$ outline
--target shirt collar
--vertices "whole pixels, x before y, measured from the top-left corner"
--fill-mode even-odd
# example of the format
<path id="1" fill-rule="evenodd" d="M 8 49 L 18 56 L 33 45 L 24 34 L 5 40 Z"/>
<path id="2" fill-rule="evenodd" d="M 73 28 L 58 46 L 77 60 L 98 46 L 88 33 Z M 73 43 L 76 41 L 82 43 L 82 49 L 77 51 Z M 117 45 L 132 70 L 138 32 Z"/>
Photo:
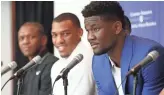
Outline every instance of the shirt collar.
<path id="1" fill-rule="evenodd" d="M 110 57 L 109 58 L 112 68 L 116 67 L 116 66 L 113 61 L 112 61 Z"/>

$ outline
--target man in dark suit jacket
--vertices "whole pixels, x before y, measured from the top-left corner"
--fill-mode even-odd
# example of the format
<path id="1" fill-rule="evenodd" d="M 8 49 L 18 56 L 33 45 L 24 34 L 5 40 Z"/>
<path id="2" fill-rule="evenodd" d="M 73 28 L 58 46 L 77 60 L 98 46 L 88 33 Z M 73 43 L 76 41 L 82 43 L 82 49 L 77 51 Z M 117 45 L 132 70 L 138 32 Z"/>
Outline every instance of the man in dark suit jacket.
<path id="1" fill-rule="evenodd" d="M 49 95 L 51 92 L 51 83 L 50 72 L 52 65 L 59 59 L 54 56 L 54 55 L 49 53 L 46 48 L 47 40 L 47 38 L 44 32 L 44 29 L 42 25 L 38 23 L 32 22 L 25 22 L 27 23 L 23 24 L 19 30 L 18 35 L 18 40 L 20 49 L 24 55 L 24 56 L 28 57 L 29 61 L 33 59 L 36 55 L 41 54 L 42 59 L 41 59 L 40 63 L 36 65 L 31 68 L 22 76 L 21 81 L 22 82 L 20 91 L 20 95 Z"/>
<path id="2" fill-rule="evenodd" d="M 163 47 L 159 44 L 151 40 L 139 37 L 127 35 L 125 31 L 123 31 L 124 25 L 125 27 L 124 20 L 124 12 L 122 8 L 118 2 L 110 1 L 92 1 L 91 3 L 86 6 L 82 12 L 84 17 L 85 17 L 85 27 L 88 32 L 88 40 L 90 43 L 95 54 L 92 61 L 92 67 L 94 78 L 95 79 L 99 95 L 124 95 L 128 94 L 132 95 L 133 91 L 133 84 L 134 76 L 129 76 L 126 80 L 125 77 L 129 70 L 147 56 L 147 54 L 153 50 L 154 50 L 158 51 L 160 56 L 154 61 L 149 64 L 144 68 L 141 69 L 138 73 L 138 80 L 136 92 L 136 95 L 158 95 L 160 92 L 164 87 L 164 47 Z M 114 93 L 117 92 L 119 93 Z"/>

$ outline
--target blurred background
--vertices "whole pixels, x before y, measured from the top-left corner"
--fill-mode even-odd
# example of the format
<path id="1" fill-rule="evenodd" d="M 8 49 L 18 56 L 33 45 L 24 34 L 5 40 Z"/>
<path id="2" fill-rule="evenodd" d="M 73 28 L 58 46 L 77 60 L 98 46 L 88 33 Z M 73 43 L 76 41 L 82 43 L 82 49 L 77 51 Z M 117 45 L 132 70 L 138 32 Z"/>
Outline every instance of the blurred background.
<path id="1" fill-rule="evenodd" d="M 43 25 L 48 36 L 48 42 L 47 46 L 50 52 L 54 53 L 54 55 L 58 57 L 58 52 L 56 52 L 56 50 L 53 46 L 51 38 L 51 25 L 53 18 L 61 13 L 66 12 L 71 12 L 75 14 L 79 17 L 84 33 L 82 39 L 83 40 L 85 41 L 88 46 L 89 44 L 87 40 L 87 34 L 84 28 L 84 19 L 82 16 L 81 12 L 85 5 L 86 5 L 91 1 L 87 0 L 69 0 L 64 2 L 60 1 L 52 2 L 54 1 L 1 1 L 1 68 L 2 68 L 12 61 L 16 61 L 18 65 L 18 68 L 14 70 L 16 71 L 17 70 L 23 66 L 27 63 L 27 59 L 23 56 L 19 49 L 17 35 L 19 27 L 25 22 L 30 21 L 34 21 L 39 22 Z M 164 46 L 164 23 L 163 25 L 164 19 L 164 10 L 163 12 L 164 6 L 164 2 L 162 1 L 121 1 L 120 3 L 124 10 L 125 14 L 129 18 L 131 23 L 132 29 L 131 35 L 136 35 L 142 37 L 148 38 L 158 42 Z M 1 92 L 2 95 L 16 95 L 16 80 L 14 80 L 9 82 Z M 1 87 L 13 73 L 15 71 L 10 71 L 1 77 Z"/>

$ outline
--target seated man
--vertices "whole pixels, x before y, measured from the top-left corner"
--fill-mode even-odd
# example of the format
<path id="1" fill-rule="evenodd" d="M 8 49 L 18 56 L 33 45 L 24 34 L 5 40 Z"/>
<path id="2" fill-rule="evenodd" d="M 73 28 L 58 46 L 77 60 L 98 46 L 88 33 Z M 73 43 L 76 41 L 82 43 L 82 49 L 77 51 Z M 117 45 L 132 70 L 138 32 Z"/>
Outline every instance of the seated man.
<path id="1" fill-rule="evenodd" d="M 23 79 L 23 83 L 21 88 L 20 95 L 49 95 L 51 92 L 51 85 L 50 70 L 52 66 L 58 59 L 59 58 L 54 57 L 54 55 L 48 52 L 46 48 L 47 41 L 47 37 L 44 31 L 44 29 L 42 25 L 38 23 L 32 22 L 25 22 L 20 28 L 18 32 L 18 41 L 21 52 L 25 55 L 24 56 L 28 57 L 29 61 L 33 59 L 36 55 L 41 54 L 42 56 L 42 60 L 41 58 L 40 64 L 38 64 L 29 69 L 24 75 Z"/>
<path id="2" fill-rule="evenodd" d="M 118 2 L 114 1 L 92 1 L 91 3 L 86 6 L 85 7 L 82 12 L 83 15 L 85 19 L 84 18 L 85 27 L 88 32 L 88 40 L 90 43 L 92 47 L 94 54 L 92 64 L 93 75 L 97 85 L 99 95 L 123 95 L 128 94 L 132 95 L 133 91 L 133 83 L 134 77 L 132 76 L 128 76 L 126 80 L 125 78 L 129 70 L 132 68 L 149 54 L 149 52 L 150 52 L 154 50 L 158 51 L 160 56 L 154 61 L 149 64 L 144 68 L 141 69 L 138 73 L 138 79 L 137 84 L 136 95 L 158 95 L 160 92 L 164 87 L 164 47 L 162 46 L 158 43 L 154 41 L 140 37 L 127 35 L 123 30 L 124 24 L 124 12 L 122 8 Z M 123 79 L 125 81 L 122 83 Z"/>
<path id="3" fill-rule="evenodd" d="M 53 20 L 52 27 L 52 33 L 51 31 L 52 36 L 52 40 L 54 45 L 57 49 L 59 52 L 61 58 L 53 66 L 51 70 L 52 85 L 54 84 L 54 87 L 53 92 L 54 95 L 64 95 L 64 93 L 63 80 L 61 79 L 55 83 L 55 85 L 54 82 L 54 81 L 62 69 L 66 67 L 70 62 L 73 58 L 79 54 L 82 54 L 83 56 L 83 60 L 74 67 L 72 68 L 68 74 L 68 95 L 95 95 L 95 84 L 93 80 L 92 71 L 91 67 L 92 61 L 93 52 L 92 52 L 91 48 L 87 47 L 81 39 L 81 37 L 83 33 L 83 31 L 80 25 L 79 18 L 78 20 L 77 16 L 71 13 L 62 13 Z"/>

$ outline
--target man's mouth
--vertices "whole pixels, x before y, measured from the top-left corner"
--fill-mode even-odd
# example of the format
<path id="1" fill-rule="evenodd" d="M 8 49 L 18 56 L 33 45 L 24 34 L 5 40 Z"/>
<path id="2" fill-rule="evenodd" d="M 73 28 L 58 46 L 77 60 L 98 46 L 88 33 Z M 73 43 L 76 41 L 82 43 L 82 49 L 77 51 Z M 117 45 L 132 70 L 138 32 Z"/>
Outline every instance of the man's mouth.
<path id="1" fill-rule="evenodd" d="M 94 50 L 94 48 L 98 47 L 98 44 L 96 43 L 91 43 L 91 46 Z"/>
<path id="2" fill-rule="evenodd" d="M 59 51 L 64 51 L 65 47 L 64 46 L 61 46 L 57 47 Z"/>

